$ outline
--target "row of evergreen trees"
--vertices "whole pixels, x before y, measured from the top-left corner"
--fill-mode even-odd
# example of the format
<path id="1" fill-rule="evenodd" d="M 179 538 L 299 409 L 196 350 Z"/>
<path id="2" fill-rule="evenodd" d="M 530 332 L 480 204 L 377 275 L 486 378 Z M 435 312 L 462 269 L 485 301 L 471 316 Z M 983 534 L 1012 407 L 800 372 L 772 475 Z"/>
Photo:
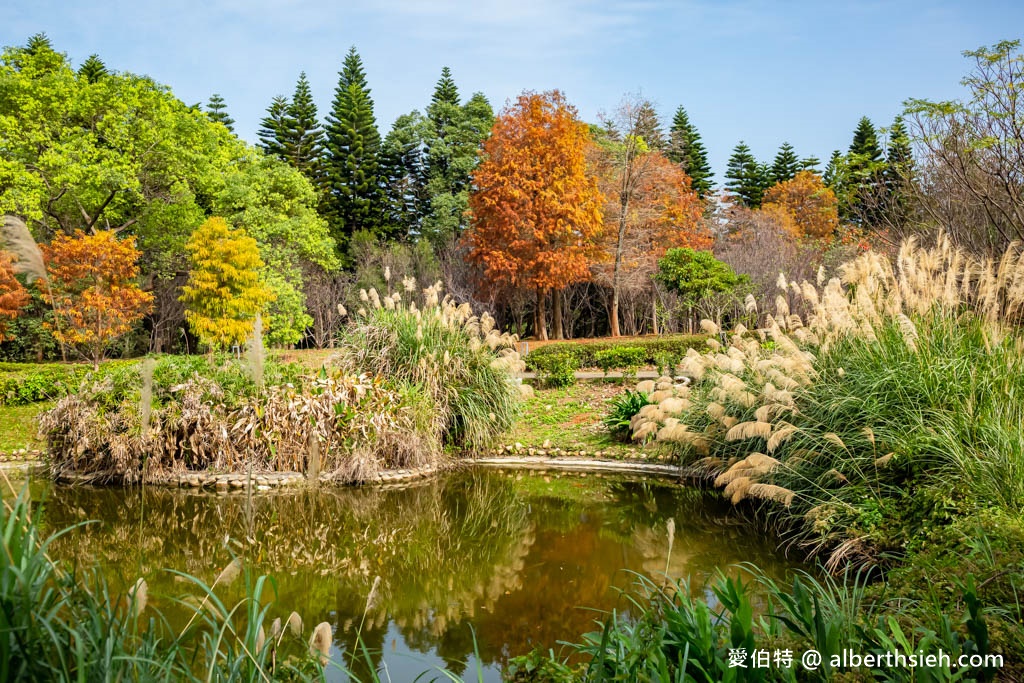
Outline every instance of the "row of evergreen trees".
<path id="1" fill-rule="evenodd" d="M 482 93 L 474 93 L 464 104 L 448 67 L 443 69 L 425 113 L 414 111 L 399 117 L 383 140 L 377 127 L 372 96 L 360 56 L 353 46 L 345 58 L 327 118 L 322 126 L 305 73 L 300 74 L 292 98 L 274 97 L 259 130 L 260 144 L 268 154 L 275 155 L 304 173 L 322 193 L 321 213 L 331 225 L 333 235 L 343 252 L 354 231 L 364 231 L 381 238 L 425 237 L 439 247 L 464 230 L 470 177 L 477 160 L 478 148 L 493 124 L 493 109 Z"/>
<path id="2" fill-rule="evenodd" d="M 296 167 L 322 191 L 321 213 L 328 221 L 343 253 L 354 231 L 363 230 L 382 238 L 424 237 L 440 247 L 463 232 L 472 170 L 477 163 L 479 147 L 493 124 L 494 111 L 483 93 L 474 93 L 464 104 L 448 67 L 444 67 L 425 112 L 414 111 L 399 117 L 382 140 L 374 114 L 374 104 L 361 59 L 353 46 L 346 55 L 326 121 L 321 123 L 305 72 L 300 75 L 291 99 L 279 95 L 271 101 L 258 133 L 262 149 Z M 866 116 L 859 121 L 847 153 L 834 151 L 823 173 L 824 181 L 837 195 L 843 220 L 866 224 L 889 220 L 902 205 L 898 190 L 912 161 L 909 138 L 899 117 L 885 133 L 885 148 L 879 143 L 880 133 Z M 771 164 L 760 162 L 742 140 L 729 156 L 724 189 L 742 206 L 758 209 L 769 186 L 791 179 L 803 169 L 822 175 L 820 160 L 814 156 L 801 158 L 787 141 L 781 145 Z M 642 127 L 644 140 L 683 168 L 702 199 L 713 190 L 713 176 L 705 146 L 684 108 L 678 107 L 666 134 L 653 108 Z M 220 95 L 213 95 L 207 106 L 207 115 L 231 128 L 233 122 Z"/>
<path id="3" fill-rule="evenodd" d="M 887 130 L 878 131 L 868 117 L 862 117 L 855 128 L 852 141 L 846 153 L 834 150 L 822 175 L 825 184 L 834 191 L 839 201 L 840 217 L 845 221 L 870 226 L 880 226 L 904 220 L 907 201 L 902 195 L 913 160 L 910 139 L 902 118 L 898 116 Z M 725 188 L 735 202 L 748 208 L 760 208 L 765 191 L 773 185 L 793 178 L 799 171 L 806 170 L 820 174 L 820 160 L 813 156 L 801 159 L 789 143 L 783 143 L 771 164 L 759 162 L 742 140 L 734 149 L 728 161 Z M 879 138 L 884 138 L 884 147 Z"/>

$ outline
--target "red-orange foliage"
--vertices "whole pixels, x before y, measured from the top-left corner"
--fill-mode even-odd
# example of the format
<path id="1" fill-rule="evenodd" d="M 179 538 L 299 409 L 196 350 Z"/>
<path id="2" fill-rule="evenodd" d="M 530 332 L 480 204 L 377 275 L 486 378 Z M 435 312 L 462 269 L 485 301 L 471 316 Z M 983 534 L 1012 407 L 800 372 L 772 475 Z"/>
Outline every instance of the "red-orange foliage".
<path id="1" fill-rule="evenodd" d="M 830 239 L 838 226 L 838 201 L 833 191 L 825 185 L 820 177 L 809 171 L 800 171 L 793 179 L 776 184 L 766 191 L 762 207 L 767 210 L 782 210 L 789 214 L 799 237 L 808 237 L 818 239 Z"/>
<path id="2" fill-rule="evenodd" d="M 77 347 L 97 366 L 108 346 L 131 329 L 132 325 L 149 310 L 153 297 L 150 293 L 142 291 L 137 284 L 139 252 L 136 248 L 134 238 L 119 241 L 113 231 L 98 231 L 92 235 L 77 231 L 74 236 L 59 234 L 43 251 L 49 277 L 49 287 L 43 296 L 53 306 L 56 323 L 52 327 L 55 337 L 62 343 Z"/>
<path id="3" fill-rule="evenodd" d="M 30 297 L 23 285 L 16 279 L 12 266 L 12 260 L 8 252 L 0 251 L 0 341 L 5 340 L 7 323 L 17 317 L 22 306 L 26 304 Z"/>
<path id="4" fill-rule="evenodd" d="M 470 260 L 482 266 L 486 277 L 493 285 L 536 288 L 541 305 L 547 289 L 559 290 L 572 283 L 589 279 L 589 265 L 598 248 L 596 242 L 602 227 L 601 198 L 595 179 L 587 173 L 585 150 L 590 136 L 585 125 L 578 120 L 575 110 L 558 90 L 544 93 L 523 93 L 496 118 L 490 138 L 484 144 L 482 161 L 473 174 L 475 190 L 468 199 L 473 223 L 466 235 Z"/>
<path id="5" fill-rule="evenodd" d="M 713 238 L 703 219 L 703 204 L 691 185 L 690 179 L 681 168 L 657 151 L 646 153 L 642 169 L 638 170 L 625 210 L 625 220 L 621 221 L 623 208 L 621 168 L 607 168 L 602 172 L 600 185 L 607 199 L 605 211 L 605 232 L 601 243 L 605 258 L 594 267 L 598 280 L 610 286 L 620 285 L 625 288 L 646 287 L 651 283 L 650 275 L 656 271 L 658 261 L 669 248 L 685 247 L 701 250 L 711 249 Z M 617 252 L 621 252 L 618 278 L 614 272 Z"/>

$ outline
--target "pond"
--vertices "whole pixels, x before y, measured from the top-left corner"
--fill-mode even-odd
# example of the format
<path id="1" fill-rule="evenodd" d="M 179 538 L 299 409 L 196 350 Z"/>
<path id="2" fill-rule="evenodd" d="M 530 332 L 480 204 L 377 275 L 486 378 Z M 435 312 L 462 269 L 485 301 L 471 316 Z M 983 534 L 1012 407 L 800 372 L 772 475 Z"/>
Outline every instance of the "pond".
<path id="1" fill-rule="evenodd" d="M 486 680 L 498 681 L 503 663 L 536 647 L 559 649 L 559 640 L 578 640 L 601 616 L 592 609 L 629 609 L 621 590 L 630 588 L 637 577 L 690 576 L 695 593 L 714 571 L 749 560 L 778 577 L 794 566 L 780 556 L 771 541 L 742 523 L 715 494 L 667 482 L 563 473 L 512 473 L 476 469 L 451 473 L 401 489 L 328 488 L 228 495 L 159 488 L 131 489 L 53 486 L 37 479 L 32 483 L 34 498 L 46 497 L 44 520 L 50 530 L 93 519 L 57 540 L 50 552 L 84 567 L 98 566 L 119 590 L 146 576 L 151 604 L 158 604 L 173 620 L 187 620 L 187 611 L 173 599 L 199 590 L 164 569 L 186 572 L 210 583 L 238 556 L 252 575 L 273 575 L 277 596 L 267 620 L 299 612 L 308 629 L 323 620 L 331 624 L 334 635 L 332 660 L 349 662 L 358 631 L 376 666 L 393 680 L 412 680 L 417 674 L 441 665 L 475 679 L 479 666 Z M 227 602 L 244 594 L 244 578 L 216 590 Z M 377 576 L 380 580 L 377 602 L 364 616 L 368 594 Z M 364 681 L 368 665 L 361 655 L 353 668 Z M 668 520 L 674 520 L 674 542 L 669 556 Z"/>

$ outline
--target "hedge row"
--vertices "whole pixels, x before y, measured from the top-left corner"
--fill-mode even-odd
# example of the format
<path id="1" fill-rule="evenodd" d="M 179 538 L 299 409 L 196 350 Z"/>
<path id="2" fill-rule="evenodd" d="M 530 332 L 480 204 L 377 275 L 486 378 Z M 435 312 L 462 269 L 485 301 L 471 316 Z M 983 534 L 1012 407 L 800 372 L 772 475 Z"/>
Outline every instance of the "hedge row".
<path id="1" fill-rule="evenodd" d="M 36 364 L 0 363 L 0 405 L 24 405 L 58 398 L 78 389 L 84 378 L 92 372 L 91 366 L 84 364 L 66 364 L 58 363 Z M 97 379 L 126 364 L 135 361 L 109 361 L 102 366 L 97 375 Z"/>
<path id="2" fill-rule="evenodd" d="M 529 352 L 524 359 L 528 368 L 536 371 L 545 357 L 553 355 L 567 355 L 573 357 L 580 367 L 585 368 L 601 367 L 599 352 L 625 348 L 634 349 L 642 349 L 644 356 L 641 365 L 658 365 L 665 356 L 680 358 L 691 348 L 703 349 L 707 337 L 703 335 L 667 335 L 648 339 L 611 340 L 596 342 L 558 342 L 545 345 Z"/>

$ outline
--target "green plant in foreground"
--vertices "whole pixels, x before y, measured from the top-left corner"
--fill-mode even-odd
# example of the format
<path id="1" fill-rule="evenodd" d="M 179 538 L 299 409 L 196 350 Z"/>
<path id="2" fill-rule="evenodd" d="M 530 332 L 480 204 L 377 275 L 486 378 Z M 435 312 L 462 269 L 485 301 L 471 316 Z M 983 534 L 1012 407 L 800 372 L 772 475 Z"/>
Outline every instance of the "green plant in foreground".
<path id="1" fill-rule="evenodd" d="M 640 410 L 644 406 L 650 403 L 648 395 L 642 392 L 627 390 L 625 392 L 611 399 L 608 413 L 602 421 L 604 425 L 615 438 L 621 441 L 629 441 L 631 436 L 631 422 L 633 418 Z"/>
<path id="2" fill-rule="evenodd" d="M 694 592 L 686 580 L 659 582 L 638 574 L 635 594 L 626 594 L 628 610 L 606 613 L 598 631 L 584 635 L 580 642 L 566 644 L 584 663 L 575 667 L 551 653 L 534 653 L 513 659 L 509 669 L 516 681 L 568 682 L 575 681 L 827 681 L 846 673 L 858 680 L 879 676 L 888 681 L 990 680 L 998 669 L 994 666 L 952 670 L 942 665 L 908 668 L 842 667 L 843 651 L 878 655 L 898 651 L 920 655 L 946 653 L 953 662 L 961 655 L 988 655 L 987 615 L 972 579 L 961 586 L 965 611 L 959 623 L 938 611 L 930 615 L 931 623 L 908 628 L 899 610 L 877 611 L 878 605 L 865 605 L 866 580 L 863 575 L 848 575 L 842 580 L 818 579 L 804 572 L 797 573 L 788 587 L 778 584 L 748 565 L 749 580 L 721 575 L 704 590 Z M 819 669 L 805 669 L 800 666 L 800 655 L 813 648 L 823 657 Z M 753 667 L 755 652 L 771 652 L 770 666 Z M 775 661 L 774 652 L 790 653 L 789 665 Z"/>

